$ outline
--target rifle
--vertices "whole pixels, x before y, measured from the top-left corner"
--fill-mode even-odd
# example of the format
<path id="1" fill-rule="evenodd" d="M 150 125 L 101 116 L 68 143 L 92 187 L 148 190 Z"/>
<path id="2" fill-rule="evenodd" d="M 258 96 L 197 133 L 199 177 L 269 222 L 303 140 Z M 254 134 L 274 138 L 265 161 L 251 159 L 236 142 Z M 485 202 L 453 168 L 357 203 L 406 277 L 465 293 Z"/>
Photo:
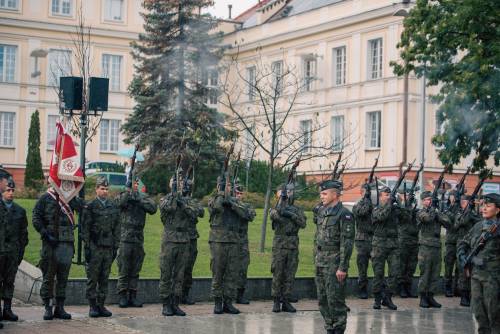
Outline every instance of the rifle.
<path id="1" fill-rule="evenodd" d="M 422 172 L 424 168 L 424 164 L 422 163 L 420 166 L 419 170 L 416 173 L 413 180 L 412 185 L 409 191 L 409 201 L 407 204 L 405 201 L 405 206 L 407 206 L 407 207 L 413 204 L 414 201 L 415 207 L 415 209 L 417 204 L 415 200 L 415 192 L 419 177 L 420 173 Z"/>
<path id="2" fill-rule="evenodd" d="M 337 172 L 340 164 L 343 153 L 343 151 L 342 150 L 339 154 L 333 170 L 331 179 L 334 180 L 338 180 Z"/>
<path id="3" fill-rule="evenodd" d="M 225 158 L 224 165 L 224 169 L 223 173 L 225 178 L 224 197 L 227 200 L 229 198 L 230 192 L 230 188 L 231 184 L 230 177 L 229 164 L 230 158 L 234 150 L 235 143 L 233 142 L 231 145 L 229 150 Z"/>
<path id="4" fill-rule="evenodd" d="M 181 162 L 181 153 L 179 152 L 178 156 L 177 156 L 175 172 L 174 171 L 172 186 L 172 194 L 175 195 L 178 193 L 179 185 L 179 178 Z"/>
<path id="5" fill-rule="evenodd" d="M 126 188 L 130 189 L 132 188 L 133 180 L 133 172 L 135 167 L 136 157 L 139 146 L 138 144 L 137 144 L 134 149 L 134 152 L 131 158 L 130 170 L 129 171 L 127 178 Z"/>
<path id="6" fill-rule="evenodd" d="M 409 164 L 405 171 L 402 172 L 398 179 L 398 180 L 395 185 L 391 192 L 391 199 L 397 198 L 396 197 L 396 195 L 398 190 L 406 175 L 412 168 L 415 161 L 413 161 L 413 162 Z M 402 164 L 401 167 L 402 169 Z"/>
<path id="7" fill-rule="evenodd" d="M 480 177 L 479 181 L 474 190 L 469 200 L 463 214 L 464 217 L 469 214 L 472 209 L 474 209 L 475 205 L 475 200 L 482 187 L 482 186 L 487 178 L 489 178 L 492 174 L 493 169 L 491 169 L 482 177 Z"/>
<path id="8" fill-rule="evenodd" d="M 380 154 L 380 151 L 378 155 L 375 159 L 375 161 L 370 172 L 366 185 L 365 192 L 365 197 L 371 200 L 371 186 L 370 186 L 373 182 L 374 178 L 375 168 L 377 167 Z"/>
<path id="9" fill-rule="evenodd" d="M 434 187 L 432 195 L 432 206 L 435 208 L 439 208 L 439 202 L 438 193 L 440 188 L 441 188 L 444 178 L 444 174 L 450 169 L 451 165 L 446 165 L 440 175 Z"/>
<path id="10" fill-rule="evenodd" d="M 378 179 L 379 178 L 375 177 L 376 189 L 377 202 L 376 204 L 377 206 L 381 203 L 378 202 L 380 202 L 379 197 L 379 186 Z"/>
<path id="11" fill-rule="evenodd" d="M 280 198 L 276 206 L 276 208 L 280 208 L 280 209 L 284 208 L 285 204 L 292 205 L 293 203 L 293 198 L 294 197 L 290 198 L 287 193 L 287 188 L 291 189 L 295 186 L 296 170 L 298 166 L 300 163 L 300 158 L 298 158 L 293 165 L 290 170 L 288 175 L 286 184 L 283 185 L 281 189 Z"/>
<path id="12" fill-rule="evenodd" d="M 465 259 L 464 268 L 467 277 L 471 276 L 470 275 L 472 265 L 472 261 L 473 259 L 479 252 L 484 246 L 488 240 L 495 236 L 497 234 L 499 222 L 498 221 L 494 223 L 493 223 L 488 230 L 482 233 L 478 242 L 478 243 Z"/>
<path id="13" fill-rule="evenodd" d="M 188 186 L 189 178 L 192 177 L 193 173 L 193 166 L 191 165 L 188 169 L 188 170 L 185 177 L 183 179 L 183 184 L 182 189 L 184 194 L 184 190 L 188 188 Z M 190 191 L 190 192 L 185 195 L 187 196 L 191 195 L 192 189 L 192 185 Z"/>
<path id="14" fill-rule="evenodd" d="M 466 178 L 470 172 L 471 170 L 471 166 L 469 166 L 457 185 L 456 188 L 457 193 L 454 204 L 454 206 L 456 202 L 458 206 L 459 205 L 461 198 L 461 197 L 465 192 L 465 182 Z"/>
<path id="15" fill-rule="evenodd" d="M 235 189 L 237 184 L 239 172 L 240 162 L 241 154 L 241 150 L 240 150 L 237 157 L 234 170 L 233 179 L 232 196 L 235 196 Z"/>

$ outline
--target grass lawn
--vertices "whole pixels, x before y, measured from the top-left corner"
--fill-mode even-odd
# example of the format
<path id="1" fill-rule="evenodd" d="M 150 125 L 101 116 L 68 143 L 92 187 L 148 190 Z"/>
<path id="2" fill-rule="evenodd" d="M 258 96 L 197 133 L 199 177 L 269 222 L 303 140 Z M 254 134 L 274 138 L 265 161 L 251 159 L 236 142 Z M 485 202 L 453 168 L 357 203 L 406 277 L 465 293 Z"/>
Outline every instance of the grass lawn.
<path id="1" fill-rule="evenodd" d="M 266 237 L 266 247 L 264 253 L 258 252 L 263 210 L 258 208 L 256 218 L 249 226 L 249 236 L 251 261 L 248 273 L 249 277 L 270 277 L 271 257 L 273 233 L 269 220 Z M 153 216 L 148 215 L 145 230 L 145 249 L 146 255 L 141 274 L 141 278 L 158 278 L 160 274 L 159 263 L 160 242 L 163 229 L 159 213 Z M 307 227 L 299 232 L 300 240 L 300 258 L 297 276 L 306 277 L 314 276 L 314 269 L 312 253 L 315 226 L 312 222 L 312 212 L 307 212 Z M 198 241 L 198 255 L 194 270 L 194 277 L 211 277 L 210 266 L 210 255 L 208 241 L 209 224 L 208 219 L 208 211 L 205 216 L 198 224 L 199 237 Z M 29 242 L 25 254 L 25 260 L 36 265 L 40 258 L 39 254 L 41 245 L 40 237 L 31 224 L 31 216 L 35 200 L 17 200 L 16 202 L 25 208 L 28 214 L 29 228 Z M 84 266 L 72 265 L 70 276 L 74 278 L 86 277 Z M 355 249 L 350 262 L 349 276 L 357 276 L 357 270 L 355 262 Z M 117 268 L 115 262 L 112 269 L 112 276 L 117 277 Z M 369 266 L 369 275 L 373 275 Z"/>

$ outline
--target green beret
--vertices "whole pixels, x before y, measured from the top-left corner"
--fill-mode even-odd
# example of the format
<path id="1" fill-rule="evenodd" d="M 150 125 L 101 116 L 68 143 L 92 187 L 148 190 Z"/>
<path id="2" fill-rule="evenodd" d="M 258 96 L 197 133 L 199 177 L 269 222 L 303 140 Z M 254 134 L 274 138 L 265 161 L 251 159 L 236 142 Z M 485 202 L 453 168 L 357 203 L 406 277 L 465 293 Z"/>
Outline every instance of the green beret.
<path id="1" fill-rule="evenodd" d="M 96 180 L 96 187 L 101 187 L 99 186 L 108 187 L 109 185 L 109 183 L 106 177 L 102 176 L 98 176 Z"/>
<path id="2" fill-rule="evenodd" d="M 420 195 L 420 199 L 422 199 L 422 200 L 426 198 L 432 197 L 432 192 L 430 191 L 423 191 Z"/>
<path id="3" fill-rule="evenodd" d="M 7 187 L 14 189 L 15 189 L 15 183 L 13 178 L 11 177 L 9 177 L 8 180 Z"/>
<path id="4" fill-rule="evenodd" d="M 387 186 L 383 186 L 379 191 L 379 193 L 391 193 L 391 189 L 388 187 Z"/>
<path id="5" fill-rule="evenodd" d="M 493 203 L 496 207 L 500 208 L 500 195 L 495 193 L 488 193 L 490 194 L 483 195 L 484 201 L 486 203 Z"/>
<path id="6" fill-rule="evenodd" d="M 322 182 L 321 182 L 319 186 L 321 192 L 322 191 L 329 189 L 335 189 L 342 190 L 343 188 L 343 184 L 341 181 L 335 180 L 326 180 Z"/>

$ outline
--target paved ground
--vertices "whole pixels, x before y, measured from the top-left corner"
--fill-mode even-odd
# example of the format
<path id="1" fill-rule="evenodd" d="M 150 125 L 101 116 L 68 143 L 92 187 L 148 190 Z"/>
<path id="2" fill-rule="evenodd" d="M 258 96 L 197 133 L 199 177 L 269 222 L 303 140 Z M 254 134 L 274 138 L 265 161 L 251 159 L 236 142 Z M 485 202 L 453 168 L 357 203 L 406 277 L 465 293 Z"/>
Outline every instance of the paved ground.
<path id="1" fill-rule="evenodd" d="M 227 315 L 212 315 L 213 304 L 201 304 L 183 307 L 189 316 L 184 317 L 161 317 L 161 305 L 148 305 L 139 309 L 122 309 L 113 306 L 109 308 L 115 315 L 110 318 L 88 319 L 88 308 L 83 306 L 71 306 L 66 309 L 73 314 L 73 321 L 41 321 L 43 307 L 15 304 L 15 310 L 22 320 L 16 323 L 6 323 L 1 333 L 25 333 L 36 334 L 40 333 L 61 334 L 65 333 L 74 334 L 85 333 L 89 334 L 108 333 L 197 334 L 282 334 L 309 334 L 324 333 L 322 317 L 317 310 L 317 301 L 307 300 L 295 304 L 298 310 L 298 314 L 272 314 L 272 302 L 254 302 L 249 306 L 237 305 L 243 313 L 235 316 Z M 442 309 L 433 309 L 423 310 L 419 308 L 417 299 L 394 299 L 399 309 L 395 311 L 383 310 L 377 312 L 371 308 L 372 300 L 348 300 L 348 304 L 351 308 L 346 334 L 382 333 L 407 334 L 470 334 L 476 332 L 475 323 L 469 309 L 458 306 L 459 300 L 441 297 L 437 299 L 444 304 Z"/>

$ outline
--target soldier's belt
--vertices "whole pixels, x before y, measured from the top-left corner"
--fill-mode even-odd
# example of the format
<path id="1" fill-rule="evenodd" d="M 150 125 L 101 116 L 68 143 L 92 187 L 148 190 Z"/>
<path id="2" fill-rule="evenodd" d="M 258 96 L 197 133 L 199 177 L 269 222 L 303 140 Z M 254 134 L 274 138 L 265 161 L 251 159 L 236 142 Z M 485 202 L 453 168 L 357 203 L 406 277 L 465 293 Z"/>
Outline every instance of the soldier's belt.
<path id="1" fill-rule="evenodd" d="M 141 225 L 126 224 L 125 223 L 124 228 L 127 229 L 138 231 L 142 231 L 143 230 L 143 226 Z"/>
<path id="2" fill-rule="evenodd" d="M 286 233 L 280 234 L 275 234 L 276 236 L 285 237 L 285 236 L 288 237 L 294 237 L 298 236 L 298 233 L 290 232 Z"/>
<path id="3" fill-rule="evenodd" d="M 320 251 L 339 251 L 339 247 L 335 246 L 317 246 L 317 249 Z"/>

